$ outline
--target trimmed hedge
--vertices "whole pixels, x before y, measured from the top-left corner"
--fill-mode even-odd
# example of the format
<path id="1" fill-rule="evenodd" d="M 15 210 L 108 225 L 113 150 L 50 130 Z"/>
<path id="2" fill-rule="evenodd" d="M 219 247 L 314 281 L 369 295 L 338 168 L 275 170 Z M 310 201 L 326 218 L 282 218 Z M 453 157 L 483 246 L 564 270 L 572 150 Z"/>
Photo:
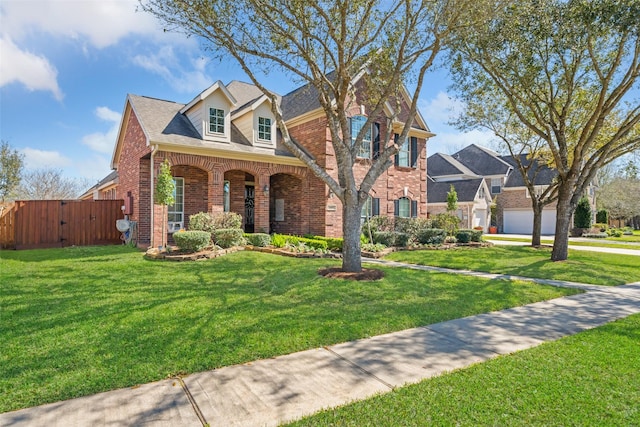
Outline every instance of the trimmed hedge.
<path id="1" fill-rule="evenodd" d="M 223 248 L 227 248 L 240 245 L 244 243 L 244 239 L 243 237 L 244 233 L 242 229 L 234 228 L 230 228 L 226 229 L 217 229 L 212 233 L 212 237 L 215 244 Z"/>
<path id="2" fill-rule="evenodd" d="M 323 250 L 327 250 L 328 245 L 327 241 L 315 237 L 311 238 L 302 237 L 290 235 L 274 234 L 271 239 L 271 244 L 276 247 L 281 248 L 288 244 L 293 246 L 301 244 L 301 243 L 311 248 Z"/>
<path id="3" fill-rule="evenodd" d="M 388 247 L 396 246 L 399 247 L 403 247 L 407 246 L 409 238 L 409 234 L 405 233 L 393 231 L 378 231 L 373 233 L 373 237 L 374 243 L 378 244 L 382 244 Z"/>
<path id="4" fill-rule="evenodd" d="M 248 244 L 259 247 L 265 247 L 271 245 L 271 235 L 264 233 L 248 233 L 243 235 L 244 237 L 248 243 Z"/>
<path id="5" fill-rule="evenodd" d="M 343 238 L 334 238 L 322 236 L 308 235 L 304 235 L 305 238 L 317 240 L 321 240 L 327 242 L 327 249 L 333 251 L 342 251 L 343 243 Z"/>
<path id="6" fill-rule="evenodd" d="M 446 230 L 437 228 L 428 228 L 420 230 L 417 234 L 416 239 L 420 244 L 438 245 L 442 244 L 445 240 L 447 234 Z"/>
<path id="7" fill-rule="evenodd" d="M 199 230 L 190 230 L 188 231 L 181 231 L 173 234 L 173 239 L 180 250 L 192 252 L 198 252 L 210 245 L 211 239 L 211 233 Z"/>
<path id="8" fill-rule="evenodd" d="M 461 229 L 456 232 L 455 236 L 458 243 L 481 242 L 482 240 L 482 230 L 465 229 Z"/>

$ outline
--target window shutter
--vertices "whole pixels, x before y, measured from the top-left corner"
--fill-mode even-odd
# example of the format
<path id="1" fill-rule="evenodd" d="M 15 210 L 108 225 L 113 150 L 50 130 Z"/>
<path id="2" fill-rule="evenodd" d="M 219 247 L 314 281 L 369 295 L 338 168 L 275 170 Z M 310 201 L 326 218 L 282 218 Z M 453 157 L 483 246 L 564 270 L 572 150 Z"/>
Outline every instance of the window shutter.
<path id="1" fill-rule="evenodd" d="M 394 162 L 395 166 L 398 166 L 399 164 L 399 155 L 397 152 L 394 157 Z M 394 142 L 397 144 L 399 136 L 396 132 L 394 135 Z M 397 213 L 396 211 L 396 215 L 397 217 Z"/>
<path id="2" fill-rule="evenodd" d="M 418 205 L 418 204 L 417 200 L 412 200 L 411 203 L 411 217 L 413 218 L 417 217 Z"/>
<path id="3" fill-rule="evenodd" d="M 372 216 L 376 216 L 380 215 L 380 199 L 378 198 L 372 198 Z"/>
<path id="4" fill-rule="evenodd" d="M 374 135 L 373 142 L 373 159 L 377 159 L 379 155 L 380 151 L 380 124 L 378 123 L 374 123 L 373 128 Z"/>
<path id="5" fill-rule="evenodd" d="M 411 143 L 410 147 L 411 163 L 411 167 L 416 168 L 417 166 L 418 152 L 417 145 L 418 147 L 417 141 L 417 137 L 411 137 L 410 142 Z"/>
<path id="6" fill-rule="evenodd" d="M 398 217 L 399 215 L 399 205 L 400 201 L 398 200 L 394 200 L 394 216 Z"/>

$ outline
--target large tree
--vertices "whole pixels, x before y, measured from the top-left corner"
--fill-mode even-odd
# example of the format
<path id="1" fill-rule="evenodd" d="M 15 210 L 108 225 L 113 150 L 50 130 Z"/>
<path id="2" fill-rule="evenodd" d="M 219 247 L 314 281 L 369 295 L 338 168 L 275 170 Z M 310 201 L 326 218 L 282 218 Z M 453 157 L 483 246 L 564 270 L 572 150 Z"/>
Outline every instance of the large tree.
<path id="1" fill-rule="evenodd" d="M 142 8 L 153 14 L 170 29 L 198 37 L 213 56 L 235 59 L 254 84 L 270 98 L 274 115 L 285 146 L 323 180 L 342 203 L 343 223 L 343 270 L 354 272 L 361 271 L 360 238 L 361 229 L 360 220 L 361 210 L 377 178 L 392 165 L 392 158 L 400 148 L 393 142 L 391 125 L 386 135 L 381 135 L 380 155 L 371 161 L 367 173 L 360 180 L 354 173 L 353 168 L 366 131 L 387 105 L 391 105 L 394 111 L 388 123 L 403 117 L 404 125 L 399 140 L 405 139 L 414 120 L 426 70 L 431 66 L 451 30 L 455 25 L 468 23 L 467 18 L 479 2 L 471 0 L 394 0 L 346 0 L 322 1 L 278 0 L 141 0 Z M 280 109 L 277 95 L 265 85 L 271 72 L 283 73 L 297 83 L 309 84 L 318 94 L 319 102 L 325 114 L 337 163 L 337 180 L 326 171 L 291 138 Z M 367 89 L 367 122 L 356 137 L 351 139 L 347 110 L 354 99 L 354 82 L 362 75 Z M 396 100 L 400 99 L 403 82 L 411 84 L 413 91 L 410 104 L 403 112 Z"/>
<path id="2" fill-rule="evenodd" d="M 20 183 L 20 178 L 23 166 L 23 155 L 16 150 L 11 148 L 8 142 L 2 141 L 0 145 L 0 202 L 4 202 L 6 197 L 10 196 Z"/>
<path id="3" fill-rule="evenodd" d="M 62 170 L 51 168 L 40 169 L 25 171 L 22 175 L 20 184 L 17 188 L 16 193 L 16 198 L 27 200 L 55 200 L 74 199 L 78 197 L 89 185 L 87 180 L 67 177 L 64 176 Z"/>
<path id="4" fill-rule="evenodd" d="M 543 141 L 539 154 L 557 172 L 557 206 L 556 233 L 551 259 L 555 261 L 567 259 L 568 253 L 568 235 L 572 215 L 579 200 L 601 167 L 640 146 L 640 103 L 638 97 L 638 77 L 640 73 L 640 2 L 632 0 L 525 0 L 507 5 L 481 28 L 476 27 L 473 32 L 459 30 L 452 62 L 452 76 L 461 98 L 470 105 L 498 108 L 500 117 L 514 119 L 532 135 L 523 142 L 521 130 L 503 138 L 514 152 L 523 152 L 532 141 Z M 479 124 L 485 118 L 480 114 L 474 118 Z"/>

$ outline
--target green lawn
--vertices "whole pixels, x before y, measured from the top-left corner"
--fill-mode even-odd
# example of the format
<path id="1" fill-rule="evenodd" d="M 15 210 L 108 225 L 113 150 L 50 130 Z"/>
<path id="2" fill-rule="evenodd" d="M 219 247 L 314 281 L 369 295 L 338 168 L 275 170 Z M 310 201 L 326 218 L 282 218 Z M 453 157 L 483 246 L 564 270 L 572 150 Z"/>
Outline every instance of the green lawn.
<path id="1" fill-rule="evenodd" d="M 498 358 L 409 386 L 397 389 L 392 392 L 336 409 L 323 412 L 293 424 L 295 426 L 596 426 L 640 426 L 640 359 L 638 355 L 640 339 L 640 314 L 588 331 L 534 348 Z"/>
<path id="2" fill-rule="evenodd" d="M 568 260 L 563 262 L 550 262 L 551 248 L 538 248 L 515 246 L 496 246 L 488 248 L 473 248 L 465 247 L 442 251 L 438 250 L 402 251 L 389 254 L 385 259 L 409 263 L 470 270 L 537 278 L 562 280 L 601 285 L 619 285 L 640 280 L 640 256 L 610 254 L 570 250 Z"/>
<path id="3" fill-rule="evenodd" d="M 576 291 L 536 285 L 525 282 L 483 279 L 402 269 L 385 268 L 386 278 L 378 282 L 355 282 L 327 279 L 317 276 L 318 268 L 338 263 L 330 260 L 308 259 L 304 260 L 254 252 L 240 252 L 207 261 L 177 263 L 145 260 L 140 252 L 123 246 L 99 247 L 0 252 L 0 412 L 12 410 L 157 380 L 176 374 L 195 372 L 342 342 L 571 294 Z"/>
<path id="4" fill-rule="evenodd" d="M 569 246 L 602 247 L 624 249 L 631 249 L 640 250 L 640 236 L 633 235 L 635 236 L 623 236 L 619 238 L 613 237 L 602 239 L 594 239 L 588 242 L 569 239 Z M 530 243 L 532 239 L 516 237 L 510 237 L 498 235 L 484 235 L 485 240 L 506 241 L 525 242 Z M 552 245 L 554 240 L 542 238 L 541 240 L 541 244 Z"/>

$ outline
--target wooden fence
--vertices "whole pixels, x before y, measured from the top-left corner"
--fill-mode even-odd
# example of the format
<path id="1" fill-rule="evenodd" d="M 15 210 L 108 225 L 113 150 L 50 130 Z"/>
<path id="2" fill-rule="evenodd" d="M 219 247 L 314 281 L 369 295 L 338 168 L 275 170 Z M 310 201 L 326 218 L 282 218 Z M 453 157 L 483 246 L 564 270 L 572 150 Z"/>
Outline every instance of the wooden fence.
<path id="1" fill-rule="evenodd" d="M 116 228 L 116 220 L 123 218 L 122 210 L 123 200 L 31 200 L 27 201 L 16 201 L 12 208 L 2 214 L 0 221 L 0 246 L 5 247 L 13 247 L 17 249 L 25 249 L 78 246 L 116 244 L 121 242 L 120 238 L 121 234 Z"/>
<path id="2" fill-rule="evenodd" d="M 6 203 L 0 204 L 0 249 L 13 248 L 14 246 L 14 234 L 15 212 L 14 207 L 16 203 L 10 202 L 12 203 Z"/>

